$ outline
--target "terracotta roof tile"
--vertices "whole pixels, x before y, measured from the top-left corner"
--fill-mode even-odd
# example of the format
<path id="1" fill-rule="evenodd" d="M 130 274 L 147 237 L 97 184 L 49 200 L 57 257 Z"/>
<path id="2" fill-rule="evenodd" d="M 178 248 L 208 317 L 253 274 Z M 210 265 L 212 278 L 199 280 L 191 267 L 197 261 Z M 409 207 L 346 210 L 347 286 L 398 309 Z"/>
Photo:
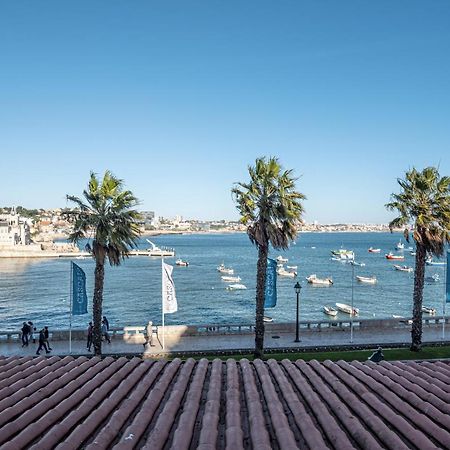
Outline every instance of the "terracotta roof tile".
<path id="1" fill-rule="evenodd" d="M 0 449 L 78 449 L 202 449 L 319 449 L 407 449 L 450 448 L 450 364 L 446 362 L 397 362 L 367 363 L 283 361 L 239 361 L 175 360 L 171 362 L 118 358 L 4 358 L 0 358 Z"/>

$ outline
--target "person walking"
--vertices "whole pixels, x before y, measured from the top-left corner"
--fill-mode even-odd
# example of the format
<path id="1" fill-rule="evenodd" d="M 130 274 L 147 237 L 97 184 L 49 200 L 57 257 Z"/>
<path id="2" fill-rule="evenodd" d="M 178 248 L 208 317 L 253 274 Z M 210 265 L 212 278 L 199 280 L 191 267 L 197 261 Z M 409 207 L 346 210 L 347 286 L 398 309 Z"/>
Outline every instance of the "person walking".
<path id="1" fill-rule="evenodd" d="M 30 329 L 29 325 L 25 322 L 23 322 L 23 325 L 21 329 L 21 333 L 22 333 L 21 337 L 22 343 L 22 347 L 28 346 L 29 342 L 29 337 Z"/>
<path id="2" fill-rule="evenodd" d="M 102 337 L 105 337 L 105 339 L 110 345 L 111 341 L 108 333 L 108 329 L 106 324 L 104 320 L 102 320 L 101 333 L 102 331 Z"/>
<path id="3" fill-rule="evenodd" d="M 39 335 L 39 341 L 38 339 L 39 344 L 38 348 L 36 352 L 36 355 L 40 355 L 40 351 L 45 348 L 46 354 L 50 353 L 49 349 L 47 348 L 45 334 L 45 330 L 44 328 L 40 330 Z"/>
<path id="4" fill-rule="evenodd" d="M 86 348 L 87 346 L 88 351 L 91 351 L 91 347 L 93 343 L 93 326 L 92 322 L 89 322 L 89 325 L 87 331 L 87 343 Z"/>
<path id="5" fill-rule="evenodd" d="M 107 320 L 106 316 L 103 316 L 103 320 L 106 326 L 108 332 L 110 330 L 108 318 Z"/>
<path id="6" fill-rule="evenodd" d="M 49 341 L 49 335 L 48 326 L 45 326 L 44 329 L 45 342 L 47 345 L 49 351 L 53 350 L 52 349 L 50 346 Z"/>
<path id="7" fill-rule="evenodd" d="M 36 329 L 32 321 L 28 321 L 28 325 L 30 330 L 29 333 L 29 341 L 33 341 L 31 342 L 36 343 L 36 341 L 34 337 L 34 331 L 36 331 Z"/>

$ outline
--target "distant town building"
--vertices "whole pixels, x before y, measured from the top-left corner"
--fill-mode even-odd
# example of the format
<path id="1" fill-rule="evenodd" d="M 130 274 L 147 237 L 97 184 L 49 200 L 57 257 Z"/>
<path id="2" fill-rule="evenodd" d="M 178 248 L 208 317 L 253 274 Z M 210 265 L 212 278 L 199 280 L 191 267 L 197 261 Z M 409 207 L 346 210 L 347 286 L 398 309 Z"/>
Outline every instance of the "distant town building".
<path id="1" fill-rule="evenodd" d="M 21 246 L 30 245 L 31 241 L 30 231 L 30 227 L 27 219 L 20 217 L 15 208 L 13 207 L 10 214 L 4 214 L 0 215 L 0 246 Z"/>

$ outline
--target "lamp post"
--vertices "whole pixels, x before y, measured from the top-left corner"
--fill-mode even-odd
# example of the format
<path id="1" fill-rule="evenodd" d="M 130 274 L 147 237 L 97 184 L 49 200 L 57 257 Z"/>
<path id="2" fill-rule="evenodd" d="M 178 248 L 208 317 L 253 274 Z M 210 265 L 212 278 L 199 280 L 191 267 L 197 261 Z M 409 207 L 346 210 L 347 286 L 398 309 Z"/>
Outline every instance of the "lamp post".
<path id="1" fill-rule="evenodd" d="M 299 334 L 299 298 L 301 289 L 301 285 L 297 282 L 294 287 L 296 294 L 297 305 L 296 312 L 296 337 L 294 342 L 298 343 L 299 341 L 300 343 Z"/>

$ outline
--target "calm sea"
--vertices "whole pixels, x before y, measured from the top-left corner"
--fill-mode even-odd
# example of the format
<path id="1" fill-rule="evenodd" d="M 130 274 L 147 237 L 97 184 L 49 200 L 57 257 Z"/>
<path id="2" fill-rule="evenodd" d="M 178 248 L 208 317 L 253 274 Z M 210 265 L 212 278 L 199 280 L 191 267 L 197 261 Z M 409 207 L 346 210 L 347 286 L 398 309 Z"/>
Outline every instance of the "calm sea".
<path id="1" fill-rule="evenodd" d="M 298 280 L 302 283 L 300 320 L 328 320 L 321 306 L 338 302 L 350 304 L 352 295 L 352 265 L 330 260 L 330 250 L 342 248 L 355 250 L 357 261 L 365 263 L 364 267 L 353 266 L 354 275 L 377 276 L 378 284 L 364 285 L 354 281 L 353 286 L 354 305 L 359 308 L 361 318 L 387 318 L 396 315 L 410 316 L 412 308 L 413 274 L 395 271 L 392 262 L 385 259 L 384 254 L 393 250 L 400 238 L 400 234 L 378 233 L 306 233 L 299 236 L 296 243 L 286 252 L 273 251 L 270 256 L 275 257 L 281 254 L 289 259 L 288 265 L 298 265 L 298 278 L 292 279 L 277 277 L 278 305 L 265 313 L 278 322 L 295 321 L 296 298 L 293 285 Z M 164 260 L 173 264 L 178 257 L 189 261 L 189 267 L 175 267 L 173 276 L 176 287 L 179 309 L 177 313 L 166 315 L 166 324 L 247 323 L 254 321 L 257 249 L 251 245 L 246 234 L 230 234 L 166 235 L 151 238 L 157 245 L 176 248 L 176 257 Z M 18 330 L 24 320 L 32 320 L 36 325 L 62 329 L 69 327 L 69 260 L 44 259 L 40 260 L 0 259 L 0 330 Z M 144 325 L 149 319 L 158 324 L 161 320 L 161 258 L 133 257 L 128 259 L 119 267 L 107 267 L 105 272 L 104 313 L 108 316 L 111 326 Z M 441 266 L 427 266 L 426 275 L 438 274 L 441 281 L 425 284 L 424 305 L 435 307 L 440 315 L 445 291 L 445 268 Z M 228 291 L 216 268 L 221 262 L 234 269 L 248 289 L 244 291 Z M 86 271 L 90 311 L 92 304 L 94 261 L 90 259 L 73 260 Z M 328 287 L 310 286 L 304 278 L 315 273 L 319 277 L 332 277 L 335 285 Z M 75 316 L 72 323 L 75 328 L 84 328 L 90 319 L 90 315 Z M 405 261 L 398 263 L 414 266 L 414 257 L 405 249 Z M 367 253 L 370 246 L 382 249 L 380 254 Z M 145 249 L 148 245 L 143 238 L 140 247 Z"/>

